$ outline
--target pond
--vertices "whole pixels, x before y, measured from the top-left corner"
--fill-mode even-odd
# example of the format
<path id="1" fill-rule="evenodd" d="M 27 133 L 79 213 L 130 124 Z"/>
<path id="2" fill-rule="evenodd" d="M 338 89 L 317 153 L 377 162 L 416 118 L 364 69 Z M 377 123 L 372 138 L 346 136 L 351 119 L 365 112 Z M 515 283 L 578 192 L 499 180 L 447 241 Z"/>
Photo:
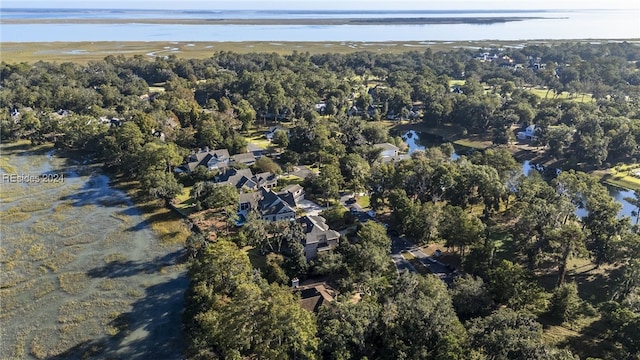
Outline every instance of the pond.
<path id="1" fill-rule="evenodd" d="M 446 139 L 437 135 L 411 130 L 402 134 L 402 138 L 409 147 L 409 154 L 418 151 L 423 151 L 427 148 L 438 146 L 446 142 Z M 636 193 L 632 190 L 627 190 L 607 185 L 610 195 L 617 201 L 622 204 L 622 208 L 619 214 L 621 216 L 627 216 L 631 218 L 635 221 L 635 216 L 631 213 L 636 210 L 636 207 L 624 199 L 628 197 L 634 198 Z M 544 171 L 543 167 L 528 160 L 521 161 L 522 173 L 527 176 L 533 171 Z M 454 144 L 455 152 L 450 159 L 454 160 L 474 149 Z M 587 211 L 583 209 L 577 209 L 575 214 L 579 217 L 583 217 L 587 215 Z"/>
<path id="2" fill-rule="evenodd" d="M 428 148 L 435 147 L 447 142 L 445 138 L 439 135 L 421 132 L 417 132 L 412 130 L 406 132 L 401 136 L 409 148 L 409 155 L 416 151 L 423 151 Z M 453 144 L 454 148 L 454 152 L 451 157 L 452 161 L 467 153 L 473 149 L 461 145 Z"/>
<path id="3" fill-rule="evenodd" d="M 0 315 L 2 319 L 0 358 L 42 359 L 56 357 L 68 359 L 81 358 L 179 358 L 183 340 L 180 329 L 184 291 L 188 283 L 184 268 L 179 262 L 181 246 L 162 244 L 125 193 L 110 186 L 108 177 L 86 161 L 58 157 L 53 150 L 37 151 L 26 145 L 6 144 L 1 146 L 0 181 L 0 231 L 2 235 L 0 293 Z M 59 174 L 59 181 L 44 182 L 39 174 Z M 18 181 L 12 174 L 27 175 L 30 181 Z"/>

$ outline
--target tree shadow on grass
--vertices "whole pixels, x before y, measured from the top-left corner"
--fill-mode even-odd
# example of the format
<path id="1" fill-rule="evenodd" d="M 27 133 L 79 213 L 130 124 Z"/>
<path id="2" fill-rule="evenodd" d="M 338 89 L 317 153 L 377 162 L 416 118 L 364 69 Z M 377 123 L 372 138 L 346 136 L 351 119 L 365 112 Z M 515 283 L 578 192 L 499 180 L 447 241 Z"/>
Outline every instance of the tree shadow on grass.
<path id="1" fill-rule="evenodd" d="M 567 347 L 580 356 L 581 359 L 594 358 L 613 359 L 619 350 L 615 343 L 607 338 L 606 336 L 609 326 L 606 321 L 601 319 L 596 321 L 595 321 L 581 330 L 579 335 L 569 337 L 564 341 L 558 345 L 562 347 Z"/>
<path id="2" fill-rule="evenodd" d="M 171 360 L 183 358 L 184 346 L 184 340 L 182 326 L 182 314 L 184 307 L 184 292 L 188 285 L 188 279 L 185 271 L 175 276 L 167 277 L 165 281 L 147 288 L 144 297 L 133 303 L 131 311 L 119 315 L 108 324 L 117 331 L 116 335 L 94 339 L 74 346 L 60 354 L 49 358 L 53 360 L 84 359 L 144 359 Z"/>
<path id="3" fill-rule="evenodd" d="M 115 278 L 128 277 L 143 274 L 150 274 L 158 271 L 163 267 L 172 266 L 177 264 L 183 259 L 184 253 L 184 249 L 180 249 L 162 256 L 157 257 L 150 261 L 137 262 L 135 261 L 112 261 L 103 266 L 97 267 L 87 271 L 87 275 L 92 278 Z"/>

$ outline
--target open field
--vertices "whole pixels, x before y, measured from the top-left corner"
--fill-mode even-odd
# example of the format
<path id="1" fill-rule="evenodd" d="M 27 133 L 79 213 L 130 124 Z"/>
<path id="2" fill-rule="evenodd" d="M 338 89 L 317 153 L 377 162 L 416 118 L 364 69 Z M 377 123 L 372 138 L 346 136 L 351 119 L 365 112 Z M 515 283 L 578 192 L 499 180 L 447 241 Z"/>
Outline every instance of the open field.
<path id="1" fill-rule="evenodd" d="M 542 88 L 529 88 L 531 89 L 526 89 L 541 98 L 545 99 L 557 99 L 568 100 L 578 102 L 582 102 L 586 103 L 595 101 L 591 94 L 583 93 L 571 93 L 564 91 L 558 95 L 555 90 L 550 90 Z"/>
<path id="2" fill-rule="evenodd" d="M 239 53 L 268 52 L 275 52 L 281 54 L 291 54 L 294 50 L 300 52 L 307 52 L 311 54 L 330 53 L 351 53 L 361 51 L 368 51 L 384 53 L 401 53 L 409 51 L 424 51 L 428 49 L 435 51 L 447 51 L 459 48 L 470 48 L 521 47 L 526 44 L 535 45 L 552 44 L 560 41 L 538 41 L 424 41 L 402 42 L 250 42 L 180 42 L 164 41 L 146 42 L 142 41 L 134 42 L 34 42 L 20 43 L 4 42 L 0 43 L 1 60 L 10 63 L 45 61 L 70 62 L 85 63 L 102 59 L 110 55 L 121 55 L 129 57 L 140 55 L 151 59 L 157 56 L 175 55 L 180 58 L 206 58 L 212 56 L 215 51 L 231 51 Z M 637 43 L 637 39 L 629 39 L 628 42 Z"/>

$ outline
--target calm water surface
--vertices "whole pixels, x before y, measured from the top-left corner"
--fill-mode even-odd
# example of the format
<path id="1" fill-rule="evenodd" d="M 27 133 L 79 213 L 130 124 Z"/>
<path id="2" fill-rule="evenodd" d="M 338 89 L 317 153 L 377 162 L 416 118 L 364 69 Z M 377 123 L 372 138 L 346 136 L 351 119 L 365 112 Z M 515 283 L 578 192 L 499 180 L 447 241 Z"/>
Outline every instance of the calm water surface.
<path id="1" fill-rule="evenodd" d="M 412 130 L 405 133 L 402 137 L 409 148 L 409 154 L 418 151 L 422 151 L 427 148 L 439 145 L 446 141 L 442 137 L 435 135 L 424 133 L 419 133 Z M 631 213 L 636 211 L 636 207 L 624 199 L 628 197 L 634 198 L 636 193 L 632 190 L 627 190 L 618 188 L 611 186 L 607 186 L 610 195 L 623 206 L 618 216 L 628 216 L 635 222 L 635 216 Z M 527 176 L 536 170 L 536 166 L 528 160 L 521 162 L 521 167 L 523 174 Z M 452 156 L 452 161 L 460 157 L 460 152 L 463 152 L 469 148 L 453 145 L 456 150 Z M 583 209 L 576 209 L 576 216 L 583 217 L 587 215 L 587 211 Z"/>
<path id="2" fill-rule="evenodd" d="M 465 24 L 395 25 L 193 25 L 167 24 L 0 24 L 2 42 L 105 41 L 344 41 L 367 42 L 392 41 L 456 41 L 558 39 L 640 39 L 640 13 L 636 11 L 602 10 L 603 11 L 491 12 L 439 12 L 435 13 L 411 12 L 249 12 L 195 13 L 179 12 L 169 18 L 333 18 L 376 17 L 479 17 L 492 16 L 545 17 L 545 19 L 527 20 L 485 25 Z M 56 13 L 47 15 L 27 13 L 4 12 L 0 13 L 3 18 L 16 18 L 25 19 L 49 16 L 53 18 L 105 18 L 109 19 L 164 18 L 169 17 L 150 12 L 76 13 Z"/>

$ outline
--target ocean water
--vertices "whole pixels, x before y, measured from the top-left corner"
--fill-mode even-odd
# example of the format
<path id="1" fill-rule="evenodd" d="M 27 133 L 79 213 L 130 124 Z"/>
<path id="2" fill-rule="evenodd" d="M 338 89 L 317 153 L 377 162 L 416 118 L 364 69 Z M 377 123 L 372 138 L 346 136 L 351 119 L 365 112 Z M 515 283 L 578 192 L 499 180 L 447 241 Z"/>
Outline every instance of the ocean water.
<path id="1" fill-rule="evenodd" d="M 148 41 L 350 41 L 358 42 L 397 41 L 448 41 L 515 40 L 640 39 L 640 12 L 618 10 L 548 11 L 510 11 L 506 10 L 474 11 L 300 11 L 183 11 L 172 12 L 147 10 L 102 10 L 44 11 L 2 9 L 0 15 L 1 19 L 33 19 L 37 18 L 58 19 L 129 19 L 132 23 L 122 24 L 0 24 L 0 41 L 5 42 Z M 541 19 L 532 19 L 484 25 L 474 24 L 438 24 L 416 25 L 387 24 L 359 25 L 196 25 L 174 24 L 147 24 L 135 23 L 135 19 L 228 19 L 232 18 L 255 19 L 304 18 L 403 18 L 407 17 L 545 17 Z"/>

